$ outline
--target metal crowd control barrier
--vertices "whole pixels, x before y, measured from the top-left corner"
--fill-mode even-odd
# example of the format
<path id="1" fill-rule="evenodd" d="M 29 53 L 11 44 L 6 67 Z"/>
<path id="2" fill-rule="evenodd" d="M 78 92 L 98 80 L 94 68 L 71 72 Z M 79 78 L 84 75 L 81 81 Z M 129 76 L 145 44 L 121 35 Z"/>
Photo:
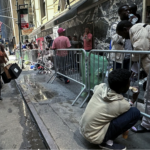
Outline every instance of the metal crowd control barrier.
<path id="1" fill-rule="evenodd" d="M 37 62 L 38 54 L 38 50 L 37 49 L 33 49 L 31 50 L 22 50 L 22 59 L 26 61 L 35 62 Z M 16 50 L 16 59 L 19 59 L 20 57 L 20 51 L 18 50 Z"/>
<path id="2" fill-rule="evenodd" d="M 132 57 L 133 55 L 137 57 L 135 58 L 138 58 L 137 73 L 136 75 L 137 79 L 136 81 L 131 81 L 131 86 L 138 86 L 139 89 L 140 87 L 140 69 L 142 68 L 141 65 L 142 58 L 146 56 L 144 55 L 149 55 L 150 53 L 150 51 L 133 51 L 113 50 L 102 50 L 92 49 L 94 50 L 90 51 L 88 58 L 88 84 L 87 88 L 88 92 L 93 91 L 94 86 L 101 83 L 107 83 L 108 85 L 107 78 L 110 72 L 110 68 L 113 67 L 116 69 L 116 63 L 117 61 L 116 54 L 119 53 L 124 56 L 127 54 L 130 54 L 128 58 L 129 60 L 129 71 L 131 71 L 132 62 Z M 147 93 L 146 101 L 145 113 L 143 112 L 141 112 L 142 115 L 147 117 L 150 118 L 150 115 L 146 113 L 147 112 L 147 108 L 148 98 L 150 99 L 150 97 Z M 150 70 L 149 68 L 149 73 L 147 81 L 147 89 L 150 89 Z M 116 60 L 112 61 L 110 56 L 112 53 L 115 54 L 115 59 Z M 129 90 L 126 94 L 127 94 L 128 99 L 129 101 L 130 94 L 131 94 Z M 91 63 L 91 57 L 95 57 L 94 62 Z M 95 82 L 96 78 L 97 75 L 100 79 L 100 80 Z M 82 102 L 81 106 L 82 108 L 86 101 L 86 98 L 83 103 Z M 122 62 L 121 68 L 123 68 L 123 59 Z M 95 74 L 95 78 L 94 76 L 90 76 L 92 75 L 91 73 Z M 137 106 L 138 98 L 136 102 L 136 108 Z M 99 55 L 101 52 L 103 55 L 104 56 Z M 98 62 L 98 64 L 97 64 L 96 64 L 96 58 Z M 106 61 L 107 59 L 108 61 L 108 62 Z M 97 65 L 97 67 L 95 66 Z M 98 82 L 100 83 L 97 83 Z M 92 84 L 93 83 L 95 84 Z"/>
<path id="3" fill-rule="evenodd" d="M 55 74 L 51 77 L 47 83 L 49 83 L 51 81 L 52 84 L 56 77 L 63 77 L 64 79 L 64 80 L 68 78 L 68 79 L 73 81 L 83 86 L 83 88 L 75 99 L 72 104 L 73 106 L 77 101 L 78 99 L 87 88 L 87 78 L 85 77 L 86 73 L 86 53 L 84 49 L 56 49 L 58 50 L 54 50 L 54 60 Z M 89 93 L 85 98 L 85 102 L 88 98 L 89 96 Z M 83 78 L 84 77 L 86 78 Z"/>

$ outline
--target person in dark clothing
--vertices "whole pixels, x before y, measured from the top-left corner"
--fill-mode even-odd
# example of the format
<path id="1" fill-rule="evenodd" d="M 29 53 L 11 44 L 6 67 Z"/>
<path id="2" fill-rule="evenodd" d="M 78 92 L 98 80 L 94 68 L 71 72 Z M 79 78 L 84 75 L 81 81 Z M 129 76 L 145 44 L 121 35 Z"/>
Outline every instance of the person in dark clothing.
<path id="1" fill-rule="evenodd" d="M 33 49 L 33 47 L 32 43 L 29 43 L 28 46 L 29 49 Z"/>
<path id="2" fill-rule="evenodd" d="M 34 49 L 38 49 L 38 46 L 34 40 L 33 42 L 33 47 Z"/>
<path id="3" fill-rule="evenodd" d="M 110 30 L 111 36 L 111 44 L 112 50 L 131 50 L 133 49 L 130 39 L 123 40 L 123 38 L 116 33 L 116 28 L 119 22 L 115 22 L 111 28 L 111 32 Z M 130 6 L 128 5 L 124 5 L 120 7 L 119 7 L 118 11 L 118 15 L 119 15 L 121 21 L 126 20 L 128 20 L 133 23 L 136 24 L 137 22 L 133 20 L 138 20 L 138 16 L 137 18 L 134 14 L 136 14 L 137 8 L 137 6 L 135 5 Z M 113 70 L 120 68 L 122 68 L 122 64 L 123 66 L 123 68 L 129 70 L 130 66 L 130 54 L 128 53 L 126 53 L 124 57 L 120 57 L 121 55 L 121 53 L 118 53 L 114 55 L 113 52 L 111 57 L 110 55 L 111 60 L 113 60 Z"/>
<path id="4" fill-rule="evenodd" d="M 52 49 L 53 41 L 51 37 L 52 36 L 46 36 L 47 48 L 46 47 L 47 50 Z"/>
<path id="5" fill-rule="evenodd" d="M 134 14 L 138 19 L 139 20 L 135 23 L 139 23 L 141 21 L 141 17 L 138 13 L 137 15 L 137 5 L 133 4 L 132 5 L 128 7 L 130 7 L 129 11 L 130 9 L 130 13 Z"/>

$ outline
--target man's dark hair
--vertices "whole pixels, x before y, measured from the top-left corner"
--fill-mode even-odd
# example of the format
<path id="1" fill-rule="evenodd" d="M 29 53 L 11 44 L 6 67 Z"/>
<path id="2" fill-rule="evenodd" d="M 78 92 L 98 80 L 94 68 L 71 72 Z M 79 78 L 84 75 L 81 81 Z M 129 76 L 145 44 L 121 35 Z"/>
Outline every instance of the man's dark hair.
<path id="1" fill-rule="evenodd" d="M 113 71 L 109 74 L 108 79 L 108 83 L 110 88 L 116 92 L 119 93 L 120 90 L 126 87 L 129 82 L 130 76 L 131 76 L 131 72 L 127 71 L 129 70 L 123 69 L 117 69 Z"/>
<path id="2" fill-rule="evenodd" d="M 130 9 L 134 15 L 136 14 L 137 10 L 137 5 L 136 4 L 132 4 L 130 7 Z"/>
<path id="3" fill-rule="evenodd" d="M 120 6 L 118 10 L 118 14 L 120 14 L 122 11 L 123 7 L 128 6 L 130 5 L 123 5 L 121 6 Z"/>
<path id="4" fill-rule="evenodd" d="M 72 40 L 71 36 L 67 36 L 70 41 Z"/>
<path id="5" fill-rule="evenodd" d="M 47 35 L 49 36 L 46 36 L 46 39 L 50 39 L 51 40 L 52 39 L 51 36 Z"/>
<path id="6" fill-rule="evenodd" d="M 122 20 L 124 21 L 119 22 L 117 26 L 116 31 L 123 31 L 125 26 L 126 27 L 128 28 L 133 26 L 131 22 L 126 20 Z"/>
<path id="7" fill-rule="evenodd" d="M 75 35 L 72 37 L 77 38 L 77 36 Z"/>
<path id="8" fill-rule="evenodd" d="M 29 49 L 33 49 L 33 47 L 32 43 L 29 43 L 28 45 Z"/>
<path id="9" fill-rule="evenodd" d="M 90 27 L 88 26 L 84 27 L 90 29 Z"/>

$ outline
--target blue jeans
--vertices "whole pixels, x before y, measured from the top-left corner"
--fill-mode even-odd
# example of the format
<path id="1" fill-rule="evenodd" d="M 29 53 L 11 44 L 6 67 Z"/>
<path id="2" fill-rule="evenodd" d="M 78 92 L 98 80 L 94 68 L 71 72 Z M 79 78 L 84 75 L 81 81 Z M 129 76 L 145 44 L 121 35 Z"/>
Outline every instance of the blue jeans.
<path id="1" fill-rule="evenodd" d="M 123 69 L 125 69 L 129 70 L 130 63 L 130 59 L 124 59 L 123 64 Z M 117 63 L 116 61 L 116 69 L 121 69 L 122 65 L 121 63 Z M 113 60 L 113 70 L 115 70 L 115 62 Z"/>
<path id="2" fill-rule="evenodd" d="M 117 137 L 125 132 L 133 126 L 134 126 L 139 119 L 140 117 L 140 112 L 137 108 L 133 107 L 131 107 L 128 111 L 116 118 L 111 121 L 108 129 L 104 139 L 103 142 L 107 142 L 109 140 L 113 140 L 117 138 Z"/>

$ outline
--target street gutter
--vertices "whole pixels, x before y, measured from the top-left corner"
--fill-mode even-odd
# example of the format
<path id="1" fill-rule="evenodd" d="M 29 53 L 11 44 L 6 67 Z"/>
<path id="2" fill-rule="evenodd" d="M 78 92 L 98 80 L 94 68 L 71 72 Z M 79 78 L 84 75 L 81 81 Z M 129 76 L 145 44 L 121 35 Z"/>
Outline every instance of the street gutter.
<path id="1" fill-rule="evenodd" d="M 50 134 L 43 122 L 39 116 L 37 112 L 34 107 L 34 106 L 30 100 L 27 94 L 21 87 L 17 80 L 15 80 L 16 85 L 26 105 L 29 111 L 37 126 L 39 130 L 42 137 L 42 140 L 44 140 L 44 143 L 47 148 L 47 149 L 54 150 L 59 150 L 59 149 L 53 138 Z"/>

